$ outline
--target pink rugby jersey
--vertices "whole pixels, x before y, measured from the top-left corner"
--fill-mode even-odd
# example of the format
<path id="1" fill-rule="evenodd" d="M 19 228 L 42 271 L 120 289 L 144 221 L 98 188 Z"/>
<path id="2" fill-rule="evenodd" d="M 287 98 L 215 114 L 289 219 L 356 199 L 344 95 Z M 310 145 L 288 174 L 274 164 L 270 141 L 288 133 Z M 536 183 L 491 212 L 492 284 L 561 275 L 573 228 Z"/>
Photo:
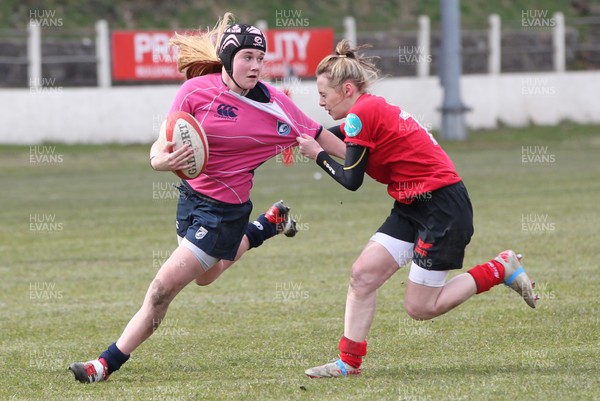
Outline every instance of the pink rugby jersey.
<path id="1" fill-rule="evenodd" d="M 222 81 L 220 72 L 193 78 L 186 81 L 178 91 L 170 111 L 183 111 L 192 114 L 204 128 L 209 144 L 209 159 L 205 171 L 198 177 L 187 181 L 196 191 L 223 202 L 237 204 L 246 202 L 250 197 L 250 193 L 253 183 L 253 173 L 256 168 L 285 149 L 297 145 L 296 138 L 301 132 L 316 138 L 322 127 L 303 113 L 283 92 L 268 84 L 264 84 L 270 93 L 270 103 L 262 103 L 241 96 L 231 91 Z"/>

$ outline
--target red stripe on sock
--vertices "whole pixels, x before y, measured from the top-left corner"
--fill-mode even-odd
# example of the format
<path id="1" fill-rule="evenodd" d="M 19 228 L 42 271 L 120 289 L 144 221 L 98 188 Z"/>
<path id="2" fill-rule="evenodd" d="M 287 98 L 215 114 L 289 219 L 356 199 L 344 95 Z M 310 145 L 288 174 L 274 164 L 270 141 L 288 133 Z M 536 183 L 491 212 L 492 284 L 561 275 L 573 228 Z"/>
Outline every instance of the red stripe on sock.
<path id="1" fill-rule="evenodd" d="M 103 358 L 99 358 L 99 362 L 104 366 L 104 375 L 103 379 L 106 380 L 107 380 L 110 375 L 111 371 L 110 373 L 108 367 L 106 360 Z"/>

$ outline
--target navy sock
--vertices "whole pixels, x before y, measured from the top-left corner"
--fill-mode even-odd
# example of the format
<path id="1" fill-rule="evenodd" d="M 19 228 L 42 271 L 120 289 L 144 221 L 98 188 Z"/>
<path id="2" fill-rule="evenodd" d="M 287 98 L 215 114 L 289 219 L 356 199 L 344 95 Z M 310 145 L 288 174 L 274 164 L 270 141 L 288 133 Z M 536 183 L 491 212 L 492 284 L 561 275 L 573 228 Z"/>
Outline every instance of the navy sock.
<path id="1" fill-rule="evenodd" d="M 255 248 L 261 245 L 265 240 L 274 236 L 277 234 L 276 228 L 276 224 L 270 222 L 265 216 L 265 214 L 261 214 L 254 222 L 248 223 L 248 225 L 245 233 L 249 241 L 250 249 Z"/>
<path id="2" fill-rule="evenodd" d="M 108 368 L 109 374 L 118 370 L 119 370 L 122 365 L 129 359 L 130 355 L 127 355 L 121 352 L 116 345 L 116 343 L 114 343 L 109 346 L 107 350 L 102 353 L 98 358 L 103 358 L 106 362 Z"/>

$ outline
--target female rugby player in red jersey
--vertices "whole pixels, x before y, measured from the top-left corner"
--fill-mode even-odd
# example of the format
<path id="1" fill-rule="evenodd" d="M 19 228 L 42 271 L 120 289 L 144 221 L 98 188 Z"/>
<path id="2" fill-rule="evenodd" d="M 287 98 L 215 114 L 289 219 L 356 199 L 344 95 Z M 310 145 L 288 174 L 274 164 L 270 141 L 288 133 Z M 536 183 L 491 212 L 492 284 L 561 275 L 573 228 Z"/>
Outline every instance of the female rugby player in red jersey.
<path id="1" fill-rule="evenodd" d="M 309 135 L 297 138 L 302 153 L 312 159 L 337 182 L 353 191 L 361 186 L 365 173 L 387 186 L 388 194 L 395 200 L 391 213 L 370 240 L 353 265 L 346 300 L 344 334 L 339 342 L 340 360 L 309 369 L 304 373 L 313 378 L 344 376 L 361 372 L 362 359 L 367 353 L 366 338 L 375 314 L 377 289 L 401 267 L 411 261 L 404 306 L 408 314 L 416 320 L 427 320 L 448 312 L 474 295 L 488 290 L 493 286 L 504 283 L 519 293 L 531 308 L 536 307 L 532 284 L 520 264 L 520 257 L 510 250 L 502 252 L 495 258 L 446 281 L 450 270 L 462 268 L 465 248 L 473 235 L 472 206 L 466 189 L 452 162 L 429 132 L 407 112 L 379 97 L 367 93 L 368 84 L 376 78 L 378 71 L 369 59 L 359 56 L 346 40 L 336 46 L 336 54 L 323 59 L 317 69 L 317 85 L 321 104 L 335 120 L 347 118 L 340 128 L 344 135 L 347 148 L 343 165 L 337 162 Z"/>
<path id="2" fill-rule="evenodd" d="M 199 285 L 209 285 L 248 250 L 259 246 L 266 240 L 282 232 L 289 237 L 296 233 L 295 223 L 288 217 L 288 208 L 278 201 L 254 222 L 248 223 L 252 207 L 250 195 L 255 169 L 287 148 L 298 145 L 295 139 L 301 133 L 306 133 L 331 152 L 343 158 L 345 147 L 343 142 L 309 118 L 281 91 L 259 80 L 266 51 L 266 40 L 264 34 L 254 26 L 233 24 L 231 14 L 227 13 L 214 29 L 197 35 L 179 36 L 173 41 L 179 48 L 178 63 L 180 70 L 185 70 L 188 79 L 177 92 L 170 111 L 185 111 L 195 116 L 205 130 L 210 148 L 210 157 L 205 170 L 197 178 L 182 181 L 177 211 L 177 231 L 179 245 L 161 267 L 149 287 L 141 308 L 130 320 L 120 337 L 93 361 L 72 363 L 69 367 L 78 381 L 85 383 L 104 381 L 127 361 L 131 353 L 157 330 L 171 302 L 186 285 L 194 281 Z M 191 151 L 183 147 L 171 154 L 168 149 L 174 144 L 158 140 L 151 146 L 150 163 L 153 169 L 160 171 L 175 171 L 186 167 Z"/>

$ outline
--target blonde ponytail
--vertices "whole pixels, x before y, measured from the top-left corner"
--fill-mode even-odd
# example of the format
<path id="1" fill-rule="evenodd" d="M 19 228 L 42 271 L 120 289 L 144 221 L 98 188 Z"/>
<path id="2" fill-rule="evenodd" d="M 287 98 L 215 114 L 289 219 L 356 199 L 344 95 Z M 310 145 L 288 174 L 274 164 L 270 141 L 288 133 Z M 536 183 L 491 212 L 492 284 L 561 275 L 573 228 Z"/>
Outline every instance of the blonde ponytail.
<path id="1" fill-rule="evenodd" d="M 354 49 L 349 41 L 344 39 L 337 44 L 335 50 L 335 54 L 325 57 L 319 64 L 316 71 L 317 76 L 324 74 L 330 81 L 331 87 L 338 87 L 345 82 L 349 81 L 355 84 L 359 92 L 365 93 L 370 83 L 378 79 L 379 71 L 375 65 L 372 58 L 361 55 L 357 55 L 357 51 L 368 46 L 361 46 Z"/>
<path id="2" fill-rule="evenodd" d="M 221 72 L 223 66 L 218 56 L 218 47 L 224 32 L 227 27 L 233 24 L 234 19 L 234 15 L 228 12 L 224 14 L 223 18 L 219 20 L 213 29 L 204 31 L 199 31 L 195 34 L 186 35 L 176 34 L 170 41 L 171 44 L 178 47 L 178 52 L 177 65 L 180 72 L 185 72 L 187 79 L 212 73 Z"/>

